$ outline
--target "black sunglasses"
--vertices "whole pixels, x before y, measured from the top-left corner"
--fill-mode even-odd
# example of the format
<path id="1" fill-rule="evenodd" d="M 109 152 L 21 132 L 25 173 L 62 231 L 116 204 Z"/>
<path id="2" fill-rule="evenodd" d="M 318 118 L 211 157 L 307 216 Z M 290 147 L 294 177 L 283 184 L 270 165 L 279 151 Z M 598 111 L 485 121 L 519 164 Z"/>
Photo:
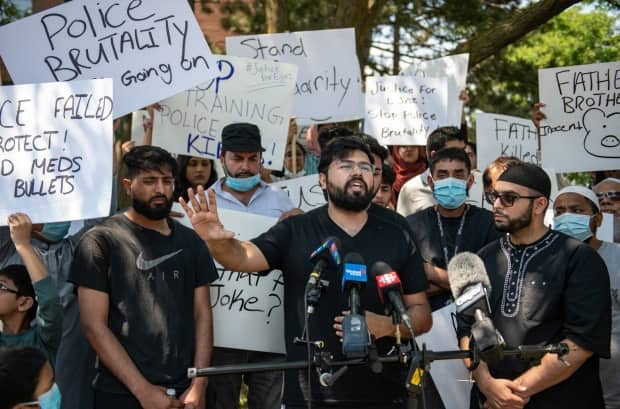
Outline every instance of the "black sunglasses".
<path id="1" fill-rule="evenodd" d="M 609 191 L 605 192 L 602 192 L 596 193 L 597 197 L 599 201 L 603 200 L 606 196 L 609 200 L 614 201 L 619 201 L 620 199 L 620 191 Z"/>
<path id="2" fill-rule="evenodd" d="M 520 199 L 535 199 L 541 197 L 540 195 L 536 196 L 523 196 L 513 192 L 498 192 L 493 190 L 485 193 L 485 198 L 489 204 L 493 205 L 495 201 L 499 198 L 501 203 L 505 207 L 509 207 L 513 206 L 516 201 Z"/>

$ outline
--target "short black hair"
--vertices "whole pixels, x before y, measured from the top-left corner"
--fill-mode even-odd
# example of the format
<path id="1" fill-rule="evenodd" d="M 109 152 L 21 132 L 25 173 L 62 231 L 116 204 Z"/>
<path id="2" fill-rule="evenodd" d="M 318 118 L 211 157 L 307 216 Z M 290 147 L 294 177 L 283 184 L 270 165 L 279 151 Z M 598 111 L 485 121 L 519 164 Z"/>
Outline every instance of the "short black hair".
<path id="1" fill-rule="evenodd" d="M 12 348 L 0 348 L 0 409 L 10 409 L 19 403 L 38 400 L 34 395 L 40 376 L 41 371 L 47 361 L 43 353 L 37 349 L 30 347 L 16 347 Z"/>
<path id="2" fill-rule="evenodd" d="M 469 174 L 471 171 L 471 162 L 468 156 L 463 149 L 457 148 L 444 148 L 436 151 L 435 155 L 431 158 L 429 166 L 431 174 L 433 173 L 438 162 L 445 160 L 454 160 L 459 161 L 464 163 Z"/>
<path id="3" fill-rule="evenodd" d="M 336 138 L 346 136 L 350 136 L 356 134 L 353 130 L 347 127 L 339 126 L 335 126 L 337 127 L 332 127 L 320 129 L 318 133 L 318 141 L 321 151 L 322 151 L 329 142 Z"/>
<path id="4" fill-rule="evenodd" d="M 389 165 L 385 163 L 383 163 L 382 170 L 382 179 L 381 184 L 386 184 L 391 185 L 395 182 L 396 178 L 396 174 L 392 167 Z"/>
<path id="5" fill-rule="evenodd" d="M 323 150 L 322 148 L 318 167 L 319 173 L 327 173 L 327 169 L 334 160 L 342 159 L 344 158 L 354 151 L 358 150 L 364 152 L 368 157 L 371 164 L 374 163 L 372 153 L 367 143 L 358 136 L 342 136 L 334 139 L 327 144 Z"/>
<path id="6" fill-rule="evenodd" d="M 0 275 L 9 279 L 14 283 L 17 291 L 17 296 L 25 296 L 33 298 L 33 305 L 28 311 L 27 317 L 29 321 L 33 320 L 36 316 L 37 306 L 36 296 L 30 276 L 25 266 L 13 264 L 15 265 L 9 265 L 0 270 Z"/>
<path id="7" fill-rule="evenodd" d="M 445 127 L 440 127 L 434 130 L 428 137 L 426 146 L 427 156 L 430 157 L 430 153 L 445 148 L 446 143 L 453 140 L 456 140 L 465 142 L 466 136 L 464 132 L 459 128 L 452 126 L 443 126 Z"/>
<path id="8" fill-rule="evenodd" d="M 369 147 L 372 154 L 379 156 L 381 158 L 382 164 L 387 158 L 389 153 L 387 149 L 378 142 L 377 139 L 370 135 L 362 133 L 355 134 L 360 137 Z"/>
<path id="9" fill-rule="evenodd" d="M 173 177 L 176 177 L 178 170 L 177 162 L 168 151 L 156 146 L 146 145 L 141 145 L 134 148 L 125 154 L 123 159 L 126 169 L 126 177 L 132 179 L 138 175 L 141 171 L 161 171 L 166 168 L 170 170 Z"/>

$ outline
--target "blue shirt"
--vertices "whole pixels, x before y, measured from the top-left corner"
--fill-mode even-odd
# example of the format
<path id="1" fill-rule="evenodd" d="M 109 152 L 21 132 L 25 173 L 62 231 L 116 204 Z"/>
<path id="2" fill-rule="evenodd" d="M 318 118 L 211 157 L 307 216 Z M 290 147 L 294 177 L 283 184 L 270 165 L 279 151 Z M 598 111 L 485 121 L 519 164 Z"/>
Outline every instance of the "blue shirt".
<path id="1" fill-rule="evenodd" d="M 222 189 L 222 185 L 224 178 L 217 181 L 212 187 L 216 196 L 218 208 L 252 213 L 270 217 L 279 218 L 281 214 L 294 208 L 294 206 L 286 192 L 278 188 L 273 187 L 261 181 L 251 198 L 247 206 L 239 200 L 232 194 Z"/>

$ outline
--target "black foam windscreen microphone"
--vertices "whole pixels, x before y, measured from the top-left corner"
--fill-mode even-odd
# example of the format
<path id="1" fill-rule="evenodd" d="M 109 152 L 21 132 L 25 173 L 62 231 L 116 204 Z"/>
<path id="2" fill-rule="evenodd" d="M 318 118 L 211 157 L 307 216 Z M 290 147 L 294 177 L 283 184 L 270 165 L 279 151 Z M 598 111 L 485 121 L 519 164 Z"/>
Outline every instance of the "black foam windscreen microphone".
<path id="1" fill-rule="evenodd" d="M 340 254 L 340 240 L 336 237 L 332 236 L 327 238 L 310 256 L 310 261 L 314 266 L 309 276 L 306 286 L 305 292 L 308 305 L 307 310 L 309 314 L 313 313 L 321 295 L 321 276 L 325 270 L 331 269 L 335 270 L 339 269 L 342 262 Z"/>
<path id="2" fill-rule="evenodd" d="M 378 261 L 374 263 L 371 269 L 371 275 L 375 277 L 380 301 L 384 304 L 389 303 L 396 312 L 399 319 L 406 325 L 409 330 L 413 333 L 412 323 L 404 303 L 402 285 L 398 274 L 385 262 Z"/>
<path id="3" fill-rule="evenodd" d="M 499 361 L 503 356 L 504 341 L 501 335 L 495 328 L 489 316 L 490 310 L 488 295 L 491 287 L 484 263 L 476 254 L 468 252 L 456 254 L 449 263 L 447 269 L 452 293 L 455 299 L 456 313 L 475 318 L 471 328 L 471 336 L 475 342 L 475 347 L 480 351 L 480 355 L 483 360 L 490 363 Z"/>

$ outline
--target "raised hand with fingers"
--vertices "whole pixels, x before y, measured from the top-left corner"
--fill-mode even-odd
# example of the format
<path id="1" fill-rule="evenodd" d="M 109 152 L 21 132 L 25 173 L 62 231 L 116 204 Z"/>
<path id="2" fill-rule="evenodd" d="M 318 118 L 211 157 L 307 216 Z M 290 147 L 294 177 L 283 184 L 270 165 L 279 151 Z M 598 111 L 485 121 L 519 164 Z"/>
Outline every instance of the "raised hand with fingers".
<path id="1" fill-rule="evenodd" d="M 31 220 L 27 214 L 23 213 L 13 213 L 8 218 L 8 224 L 11 238 L 16 248 L 25 245 L 30 245 L 31 241 L 32 224 Z"/>
<path id="2" fill-rule="evenodd" d="M 533 111 L 531 115 L 532 120 L 537 129 L 540 128 L 540 122 L 545 119 L 548 119 L 542 110 L 542 108 L 546 105 L 542 102 L 538 102 L 533 105 Z"/>
<path id="3" fill-rule="evenodd" d="M 218 217 L 215 193 L 211 188 L 206 194 L 203 186 L 197 186 L 197 199 L 192 188 L 188 188 L 188 198 L 190 199 L 191 205 L 186 202 L 183 198 L 179 198 L 179 202 L 190 220 L 194 229 L 201 239 L 208 242 L 233 239 L 236 233 L 225 229 Z M 208 203 L 207 200 L 207 195 L 208 193 Z"/>

